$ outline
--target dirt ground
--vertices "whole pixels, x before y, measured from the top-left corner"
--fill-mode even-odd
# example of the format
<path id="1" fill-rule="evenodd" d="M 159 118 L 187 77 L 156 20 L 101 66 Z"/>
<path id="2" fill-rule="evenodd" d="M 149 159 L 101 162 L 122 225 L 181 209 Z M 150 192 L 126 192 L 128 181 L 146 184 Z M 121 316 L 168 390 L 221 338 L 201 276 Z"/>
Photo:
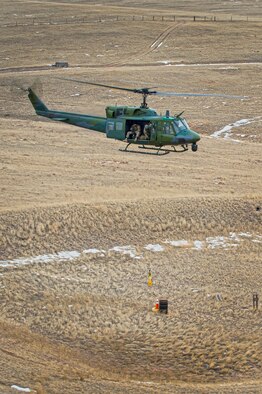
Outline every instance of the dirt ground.
<path id="1" fill-rule="evenodd" d="M 261 212 L 262 76 L 262 6 L 261 1 L 177 1 L 119 1 L 6 1 L 2 0 L 0 22 L 0 139 L 0 289 L 1 301 L 0 328 L 0 393 L 23 391 L 39 393 L 262 393 L 262 374 L 261 306 L 253 310 L 253 293 L 262 294 L 261 244 L 262 240 Z M 104 116 L 106 106 L 112 104 L 139 105 L 142 98 L 131 93 L 63 81 L 56 77 L 66 77 L 131 88 L 151 87 L 166 92 L 220 93 L 243 96 L 239 99 L 200 97 L 148 97 L 149 106 L 164 114 L 167 109 L 173 114 L 182 112 L 193 130 L 201 134 L 198 151 L 156 156 L 120 152 L 123 143 L 109 139 L 103 134 L 49 121 L 35 115 L 25 89 L 33 85 L 49 108 Z M 157 299 L 169 299 L 168 315 L 155 313 L 151 310 Z M 58 69 L 50 65 L 62 60 L 69 62 L 69 68 Z M 149 269 L 153 276 L 153 287 L 147 285 Z"/>

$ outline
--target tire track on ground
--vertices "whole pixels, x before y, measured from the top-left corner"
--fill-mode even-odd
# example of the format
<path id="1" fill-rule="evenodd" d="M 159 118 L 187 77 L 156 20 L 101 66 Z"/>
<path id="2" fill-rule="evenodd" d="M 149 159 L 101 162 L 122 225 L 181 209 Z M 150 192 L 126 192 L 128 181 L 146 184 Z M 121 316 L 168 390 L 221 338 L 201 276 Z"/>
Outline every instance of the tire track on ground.
<path id="1" fill-rule="evenodd" d="M 168 39 L 172 32 L 180 26 L 182 22 L 178 22 L 175 26 L 173 24 L 164 29 L 152 42 L 149 46 L 149 48 L 142 51 L 140 53 L 128 58 L 128 59 L 119 60 L 119 61 L 107 64 L 104 66 L 106 67 L 125 66 L 130 63 L 130 62 L 139 60 L 140 57 L 143 57 L 151 53 L 156 50 L 161 46 L 162 46 L 164 42 Z"/>
<path id="2" fill-rule="evenodd" d="M 173 25 L 172 25 L 165 29 L 153 42 L 150 46 L 150 51 L 152 51 L 160 47 L 163 43 L 168 37 L 172 32 L 174 30 L 180 25 L 181 25 L 181 21 L 179 24 L 178 22 L 175 26 Z"/>
<path id="3" fill-rule="evenodd" d="M 93 68 L 96 67 L 108 67 L 125 66 L 130 65 L 130 63 L 134 62 L 158 49 L 167 40 L 174 30 L 176 30 L 184 22 L 179 22 L 174 26 L 173 24 L 164 29 L 152 42 L 147 48 L 132 56 L 121 60 L 106 64 L 98 65 L 93 65 L 89 66 Z M 14 72 L 37 71 L 55 69 L 55 67 L 47 65 L 41 66 L 25 66 L 5 68 L 0 68 L 0 73 Z M 89 67 L 86 65 L 79 65 L 79 64 L 74 67 L 84 67 L 82 66 Z M 136 64 L 132 64 L 133 66 Z M 72 68 L 72 66 L 69 67 Z"/>

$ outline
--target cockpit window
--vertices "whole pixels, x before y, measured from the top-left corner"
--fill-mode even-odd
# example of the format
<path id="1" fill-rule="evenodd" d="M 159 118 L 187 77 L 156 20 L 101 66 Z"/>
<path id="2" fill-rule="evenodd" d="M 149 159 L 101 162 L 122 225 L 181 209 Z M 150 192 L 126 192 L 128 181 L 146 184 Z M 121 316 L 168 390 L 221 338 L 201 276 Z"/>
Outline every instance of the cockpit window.
<path id="1" fill-rule="evenodd" d="M 163 126 L 163 130 L 165 134 L 167 134 L 174 135 L 175 133 L 174 124 L 173 126 L 172 122 L 164 122 Z"/>
<path id="2" fill-rule="evenodd" d="M 174 120 L 174 125 L 176 130 L 179 131 L 184 131 L 188 129 L 189 129 L 189 127 L 186 121 L 185 120 L 186 119 L 181 119 L 178 119 Z"/>

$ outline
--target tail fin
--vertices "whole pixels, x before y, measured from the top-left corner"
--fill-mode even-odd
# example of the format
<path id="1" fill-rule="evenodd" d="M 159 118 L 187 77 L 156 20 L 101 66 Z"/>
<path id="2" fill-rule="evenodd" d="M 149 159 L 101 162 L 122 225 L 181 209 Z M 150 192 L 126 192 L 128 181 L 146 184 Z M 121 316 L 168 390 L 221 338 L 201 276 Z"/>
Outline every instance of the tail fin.
<path id="1" fill-rule="evenodd" d="M 28 92 L 29 92 L 28 96 L 36 112 L 41 111 L 48 111 L 48 108 L 46 106 L 33 91 L 31 88 L 28 88 Z"/>

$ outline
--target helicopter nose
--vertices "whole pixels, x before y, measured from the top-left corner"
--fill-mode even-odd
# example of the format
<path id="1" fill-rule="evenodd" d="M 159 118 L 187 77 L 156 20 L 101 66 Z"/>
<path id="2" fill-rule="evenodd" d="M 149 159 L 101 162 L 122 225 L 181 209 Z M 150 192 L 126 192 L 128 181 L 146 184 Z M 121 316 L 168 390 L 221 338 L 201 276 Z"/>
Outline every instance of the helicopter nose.
<path id="1" fill-rule="evenodd" d="M 200 139 L 200 135 L 197 133 L 191 130 L 189 130 L 188 132 L 187 130 L 185 137 L 184 137 L 187 143 L 193 143 L 193 144 L 199 141 Z"/>
<path id="2" fill-rule="evenodd" d="M 200 135 L 197 133 L 191 130 L 187 130 L 186 132 L 177 134 L 173 142 L 176 144 L 194 144 L 200 140 Z"/>
<path id="3" fill-rule="evenodd" d="M 193 131 L 190 131 L 191 137 L 190 135 L 191 141 L 189 142 L 195 143 L 199 141 L 200 139 L 200 135 L 197 133 Z"/>

